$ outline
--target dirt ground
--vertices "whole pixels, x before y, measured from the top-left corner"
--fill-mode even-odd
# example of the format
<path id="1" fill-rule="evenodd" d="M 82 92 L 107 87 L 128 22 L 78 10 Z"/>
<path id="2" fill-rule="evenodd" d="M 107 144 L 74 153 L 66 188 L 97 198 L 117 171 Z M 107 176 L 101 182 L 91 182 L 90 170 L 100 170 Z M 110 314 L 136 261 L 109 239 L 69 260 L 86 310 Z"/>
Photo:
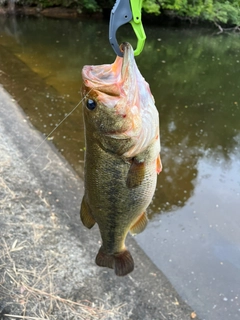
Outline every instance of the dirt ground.
<path id="1" fill-rule="evenodd" d="M 100 237 L 96 226 L 90 231 L 82 226 L 79 217 L 79 209 L 83 191 L 83 182 L 51 144 L 45 142 L 36 150 L 43 138 L 28 122 L 16 103 L 0 86 L 0 320 L 35 319 L 54 319 L 58 320 L 65 319 L 131 319 L 158 320 L 173 319 L 177 320 L 198 319 L 190 308 L 185 304 L 165 277 L 152 263 L 131 237 L 127 239 L 127 244 L 134 257 L 136 267 L 133 273 L 123 278 L 116 277 L 111 270 L 97 267 L 94 262 L 100 243 Z"/>

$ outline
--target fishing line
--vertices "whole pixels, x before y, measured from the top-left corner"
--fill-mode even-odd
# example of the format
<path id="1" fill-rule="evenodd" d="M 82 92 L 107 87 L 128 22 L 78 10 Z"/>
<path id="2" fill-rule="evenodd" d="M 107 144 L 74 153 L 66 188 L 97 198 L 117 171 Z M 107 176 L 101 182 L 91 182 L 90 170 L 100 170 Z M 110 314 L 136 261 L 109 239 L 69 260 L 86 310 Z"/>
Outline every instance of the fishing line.
<path id="1" fill-rule="evenodd" d="M 58 123 L 55 127 L 41 142 L 36 148 L 30 155 L 27 159 L 26 161 L 28 162 L 30 158 L 34 155 L 44 142 L 48 139 L 50 135 L 52 135 L 59 126 L 73 113 L 82 102 L 92 89 L 91 88 L 88 92 L 78 103 L 65 117 L 65 118 L 60 121 L 60 123 Z"/>

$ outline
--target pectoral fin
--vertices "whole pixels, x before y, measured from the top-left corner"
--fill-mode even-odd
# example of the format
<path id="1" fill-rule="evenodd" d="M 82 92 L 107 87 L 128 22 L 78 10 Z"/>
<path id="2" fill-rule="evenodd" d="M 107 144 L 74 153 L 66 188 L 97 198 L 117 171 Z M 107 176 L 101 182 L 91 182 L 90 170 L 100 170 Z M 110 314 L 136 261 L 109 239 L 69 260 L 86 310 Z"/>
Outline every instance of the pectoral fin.
<path id="1" fill-rule="evenodd" d="M 90 229 L 94 226 L 95 222 L 94 218 L 92 217 L 90 209 L 88 204 L 84 196 L 82 200 L 80 212 L 80 217 L 83 224 L 85 226 L 89 229 Z"/>
<path id="2" fill-rule="evenodd" d="M 145 163 L 144 161 L 140 162 L 133 158 L 130 168 L 128 172 L 126 184 L 128 188 L 133 188 L 138 186 L 141 185 L 145 175 Z"/>
<path id="3" fill-rule="evenodd" d="M 131 226 L 130 231 L 132 234 L 136 234 L 140 233 L 146 228 L 148 221 L 148 219 L 145 212 L 142 213 L 142 214 L 136 222 Z"/>
<path id="4" fill-rule="evenodd" d="M 162 165 L 161 161 L 160 154 L 159 154 L 156 161 L 156 170 L 158 174 L 162 171 Z"/>

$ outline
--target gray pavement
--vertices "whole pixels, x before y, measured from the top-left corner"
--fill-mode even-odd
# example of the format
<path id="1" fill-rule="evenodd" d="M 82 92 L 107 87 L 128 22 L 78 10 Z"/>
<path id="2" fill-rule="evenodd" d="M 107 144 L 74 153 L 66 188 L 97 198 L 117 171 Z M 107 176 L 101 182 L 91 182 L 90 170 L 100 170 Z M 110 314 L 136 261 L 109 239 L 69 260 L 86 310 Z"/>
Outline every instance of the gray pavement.
<path id="1" fill-rule="evenodd" d="M 127 245 L 133 256 L 135 263 L 135 271 L 126 277 L 116 277 L 112 270 L 97 267 L 94 262 L 96 254 L 100 245 L 100 238 L 97 226 L 89 231 L 81 224 L 79 216 L 79 209 L 83 191 L 83 182 L 50 142 L 44 142 L 35 153 L 37 146 L 43 141 L 43 136 L 32 127 L 21 110 L 12 98 L 0 87 L 0 319 L 12 319 L 32 317 L 39 319 L 43 311 L 49 319 L 128 319 L 162 320 L 169 319 L 185 320 L 193 318 L 197 320 L 190 307 L 183 302 L 162 272 L 158 270 L 130 235 L 127 240 Z M 83 300 L 94 309 L 90 312 L 82 309 L 74 314 L 66 316 L 66 308 L 60 307 L 61 302 L 71 306 L 69 313 L 80 305 L 72 303 Z M 18 317 L 4 316 L 4 313 L 18 315 Z M 48 306 L 45 299 L 52 302 Z M 38 308 L 36 303 L 34 299 L 38 299 Z"/>

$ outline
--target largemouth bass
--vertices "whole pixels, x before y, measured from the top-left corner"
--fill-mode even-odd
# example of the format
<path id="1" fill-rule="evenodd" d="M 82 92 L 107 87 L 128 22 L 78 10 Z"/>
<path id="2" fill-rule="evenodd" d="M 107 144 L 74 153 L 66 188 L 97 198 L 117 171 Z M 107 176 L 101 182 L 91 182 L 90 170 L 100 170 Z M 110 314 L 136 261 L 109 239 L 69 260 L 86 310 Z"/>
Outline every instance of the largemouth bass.
<path id="1" fill-rule="evenodd" d="M 157 175 L 161 170 L 159 124 L 159 118 L 149 86 L 140 73 L 136 64 L 132 47 L 127 42 L 121 45 L 124 52 L 123 58 L 117 57 L 114 63 L 94 66 L 84 66 L 82 71 L 83 81 L 83 94 L 84 98 L 83 105 L 86 147 L 84 172 L 85 178 L 85 193 L 82 201 L 80 214 L 83 224 L 90 229 L 96 222 L 100 229 L 102 244 L 95 261 L 97 265 L 114 269 L 117 276 L 123 276 L 131 272 L 134 268 L 134 262 L 132 256 L 125 246 L 125 239 L 129 231 L 133 234 L 143 231 L 147 224 L 146 208 L 150 205 L 156 187 Z"/>

